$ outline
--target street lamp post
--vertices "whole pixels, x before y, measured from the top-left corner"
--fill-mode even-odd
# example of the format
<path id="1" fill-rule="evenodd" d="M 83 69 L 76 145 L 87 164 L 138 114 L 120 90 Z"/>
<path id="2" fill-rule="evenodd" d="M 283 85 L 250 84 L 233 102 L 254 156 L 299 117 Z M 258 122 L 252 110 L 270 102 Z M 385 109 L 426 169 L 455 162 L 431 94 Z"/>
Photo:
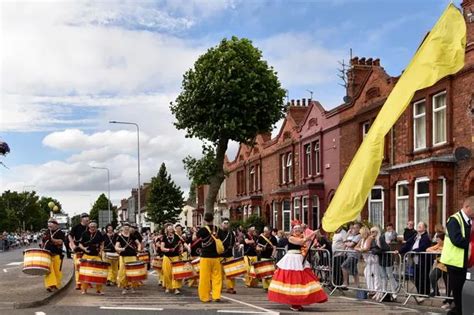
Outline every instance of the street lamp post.
<path id="1" fill-rule="evenodd" d="M 110 172 L 109 168 L 103 167 L 96 167 L 92 166 L 93 170 L 94 169 L 106 170 L 107 172 L 108 186 L 108 223 L 110 224 L 112 220 L 111 217 L 111 212 L 110 205 L 111 201 L 110 196 Z"/>
<path id="2" fill-rule="evenodd" d="M 140 145 L 139 130 L 139 126 L 137 123 L 120 121 L 109 121 L 109 123 L 116 124 L 120 124 L 133 125 L 136 127 L 137 131 L 137 151 L 138 171 L 137 173 L 138 177 L 138 191 L 137 189 L 138 197 L 138 221 L 137 223 L 140 230 L 141 230 L 141 194 L 140 173 Z"/>

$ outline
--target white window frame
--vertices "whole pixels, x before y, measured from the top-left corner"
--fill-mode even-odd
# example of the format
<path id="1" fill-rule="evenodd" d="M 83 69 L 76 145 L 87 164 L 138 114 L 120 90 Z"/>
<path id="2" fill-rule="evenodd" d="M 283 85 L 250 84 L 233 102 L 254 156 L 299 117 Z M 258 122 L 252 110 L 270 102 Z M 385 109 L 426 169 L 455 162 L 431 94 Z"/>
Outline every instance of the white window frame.
<path id="1" fill-rule="evenodd" d="M 318 226 L 314 226 L 314 209 L 317 208 L 317 211 L 318 225 L 320 225 L 320 200 L 318 195 L 313 195 L 312 204 L 312 212 L 311 212 L 313 217 L 312 218 L 313 222 L 312 222 L 314 229 L 316 229 L 320 227 Z M 315 200 L 317 201 L 315 205 Z"/>
<path id="2" fill-rule="evenodd" d="M 298 215 L 298 220 L 301 220 L 300 212 L 301 206 L 301 201 L 300 197 L 295 197 L 293 200 L 293 213 L 292 220 L 296 220 L 297 219 L 296 214 Z"/>
<path id="3" fill-rule="evenodd" d="M 369 121 L 366 121 L 362 123 L 362 139 L 366 139 L 365 138 L 367 135 L 370 129 L 371 125 L 370 119 Z"/>
<path id="4" fill-rule="evenodd" d="M 249 189 L 251 192 L 256 190 L 256 177 L 255 166 L 252 166 L 250 169 L 250 176 L 249 180 L 250 184 L 250 189 Z"/>
<path id="5" fill-rule="evenodd" d="M 315 141 L 314 142 L 314 149 L 315 159 L 314 157 L 315 163 L 315 169 L 316 175 L 320 175 L 321 173 L 321 156 L 320 151 L 321 153 L 320 146 L 320 141 L 319 139 Z"/>
<path id="6" fill-rule="evenodd" d="M 256 164 L 256 190 L 260 190 L 261 189 L 260 184 L 260 164 Z"/>
<path id="7" fill-rule="evenodd" d="M 307 223 L 307 218 L 309 205 L 308 203 L 309 197 L 307 196 L 303 196 L 301 201 L 302 213 L 302 223 L 308 224 Z"/>
<path id="8" fill-rule="evenodd" d="M 447 102 L 446 91 L 444 91 L 433 95 L 432 100 L 432 117 L 433 121 L 432 124 L 432 136 L 433 146 L 439 146 L 447 143 Z M 445 126 L 444 130 L 445 132 L 444 136 L 445 140 L 441 142 L 436 142 L 435 139 L 436 122 L 435 115 L 437 112 L 441 111 L 444 110 L 445 116 L 444 123 L 445 121 Z M 445 95 L 445 102 L 444 106 L 435 109 L 435 98 L 440 97 L 438 96 Z"/>
<path id="9" fill-rule="evenodd" d="M 312 148 L 311 143 L 309 143 L 306 145 L 305 156 L 305 160 L 307 169 L 306 170 L 307 177 L 310 177 L 312 174 L 312 161 L 311 156 Z"/>
<path id="10" fill-rule="evenodd" d="M 280 158 L 281 158 L 281 180 L 282 184 L 285 184 L 286 182 L 286 154 L 282 154 Z"/>
<path id="11" fill-rule="evenodd" d="M 275 201 L 272 202 L 273 220 L 273 226 L 278 229 L 280 229 L 280 226 L 278 224 L 278 211 L 277 202 Z"/>
<path id="12" fill-rule="evenodd" d="M 438 178 L 438 180 L 442 180 L 443 184 L 442 189 L 442 195 L 438 194 L 438 191 L 436 191 L 437 198 L 441 196 L 443 197 L 443 201 L 442 218 L 442 224 L 445 228 L 446 226 L 446 209 L 447 191 L 446 182 L 446 178 L 441 176 L 441 177 Z M 439 182 L 438 183 L 439 185 Z"/>
<path id="13" fill-rule="evenodd" d="M 396 183 L 396 204 L 395 202 L 396 210 L 396 216 L 395 225 L 398 234 L 400 234 L 404 231 L 398 231 L 399 213 L 399 200 L 409 200 L 409 194 L 406 196 L 399 196 L 399 186 L 404 185 L 409 185 L 409 183 L 407 180 L 403 180 Z M 407 212 L 407 223 L 410 219 L 409 218 L 408 211 Z"/>
<path id="14" fill-rule="evenodd" d="M 285 232 L 290 232 L 291 228 L 291 200 L 284 200 L 281 202 L 282 212 L 282 227 Z M 288 214 L 289 218 L 288 222 L 288 226 L 285 226 L 285 214 Z M 285 202 L 287 202 L 289 206 L 288 210 L 284 208 Z"/>
<path id="15" fill-rule="evenodd" d="M 424 222 L 429 226 L 429 221 L 430 215 L 429 211 L 430 205 L 430 193 L 429 188 L 428 189 L 428 194 L 418 194 L 418 183 L 424 182 L 428 182 L 428 187 L 429 187 L 429 178 L 427 177 L 419 177 L 421 178 L 416 178 L 415 181 L 414 186 L 415 184 L 414 191 L 414 217 L 415 223 L 416 225 L 419 221 L 418 214 L 418 204 L 417 199 L 425 197 L 428 198 L 428 222 Z"/>
<path id="16" fill-rule="evenodd" d="M 287 159 L 286 163 L 288 175 L 288 182 L 290 183 L 292 182 L 292 178 L 293 174 L 292 169 L 293 164 L 292 161 L 292 154 L 290 151 L 287 155 Z"/>
<path id="17" fill-rule="evenodd" d="M 424 99 L 419 101 L 418 101 L 413 104 L 413 145 L 414 151 L 425 149 L 427 146 L 427 141 L 426 125 L 427 127 L 426 118 L 426 100 Z M 416 125 L 416 121 L 422 118 L 424 117 L 425 123 L 425 131 L 424 129 L 425 137 L 425 141 L 424 146 L 420 147 L 416 147 L 417 140 L 416 129 L 417 131 Z M 416 110 L 417 106 L 418 105 L 422 103 L 424 103 L 425 107 L 425 110 L 423 114 L 416 114 Z"/>
<path id="18" fill-rule="evenodd" d="M 371 218 L 371 214 L 372 210 L 371 205 L 372 202 L 381 202 L 382 204 L 382 218 L 381 227 L 382 229 L 385 225 L 384 220 L 384 187 L 379 185 L 375 185 L 377 186 L 373 186 L 372 189 L 369 194 L 368 203 L 369 218 Z M 373 200 L 372 197 L 372 190 L 375 189 L 379 189 L 382 191 L 381 194 L 381 199 L 379 200 Z M 372 224 L 374 223 L 372 222 L 371 222 Z"/>

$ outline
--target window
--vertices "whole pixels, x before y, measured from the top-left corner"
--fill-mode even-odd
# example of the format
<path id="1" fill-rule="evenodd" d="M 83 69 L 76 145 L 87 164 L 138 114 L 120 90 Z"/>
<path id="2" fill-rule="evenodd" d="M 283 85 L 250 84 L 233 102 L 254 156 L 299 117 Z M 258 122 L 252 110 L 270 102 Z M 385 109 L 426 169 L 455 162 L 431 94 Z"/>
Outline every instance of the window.
<path id="1" fill-rule="evenodd" d="M 437 186 L 437 199 L 436 220 L 435 224 L 441 223 L 444 227 L 446 223 L 446 179 L 442 177 L 438 179 Z"/>
<path id="2" fill-rule="evenodd" d="M 302 196 L 302 223 L 307 223 L 308 209 L 308 196 L 304 196 L 303 198 Z"/>
<path id="3" fill-rule="evenodd" d="M 294 198 L 293 211 L 293 219 L 296 220 L 300 220 L 300 201 L 301 201 L 299 197 L 298 198 Z"/>
<path id="4" fill-rule="evenodd" d="M 414 150 L 417 150 L 426 148 L 426 105 L 424 100 L 414 103 L 413 110 L 413 119 L 414 141 Z"/>
<path id="5" fill-rule="evenodd" d="M 253 210 L 251 214 L 255 215 L 259 217 L 261 216 L 260 206 L 257 206 L 253 207 Z"/>
<path id="6" fill-rule="evenodd" d="M 256 166 L 256 175 L 255 173 L 256 179 L 256 190 L 260 190 L 261 189 L 260 180 L 260 166 L 258 163 Z"/>
<path id="7" fill-rule="evenodd" d="M 319 214 L 320 210 L 319 197 L 316 195 L 314 195 L 312 201 L 312 216 L 313 230 L 314 230 L 318 229 L 320 225 L 319 218 Z"/>
<path id="8" fill-rule="evenodd" d="M 321 173 L 320 156 L 320 144 L 319 140 L 318 140 L 314 142 L 314 161 L 315 167 L 314 167 L 316 175 L 318 175 Z"/>
<path id="9" fill-rule="evenodd" d="M 401 234 L 406 226 L 408 221 L 408 215 L 409 195 L 408 182 L 405 181 L 397 183 L 396 188 L 396 223 L 397 233 Z"/>
<path id="10" fill-rule="evenodd" d="M 307 177 L 310 177 L 312 174 L 312 170 L 311 150 L 311 144 L 307 144 L 305 148 L 305 161 L 306 173 Z"/>
<path id="11" fill-rule="evenodd" d="M 291 182 L 293 178 L 292 167 L 292 154 L 291 152 L 287 154 L 287 160 L 286 164 L 287 168 L 287 182 Z"/>
<path id="12" fill-rule="evenodd" d="M 384 219 L 383 214 L 384 206 L 384 202 L 383 187 L 379 186 L 375 186 L 371 191 L 369 195 L 369 222 L 380 227 L 384 227 Z"/>
<path id="13" fill-rule="evenodd" d="M 422 221 L 429 225 L 429 179 L 425 178 L 420 178 L 415 181 L 415 223 Z"/>
<path id="14" fill-rule="evenodd" d="M 370 121 L 367 121 L 362 123 L 362 139 L 364 139 L 367 135 L 369 131 L 370 127 L 371 126 Z"/>
<path id="15" fill-rule="evenodd" d="M 284 200 L 282 203 L 283 223 L 283 230 L 287 232 L 289 232 L 291 229 L 291 205 L 290 200 Z"/>
<path id="16" fill-rule="evenodd" d="M 250 171 L 249 191 L 252 192 L 256 190 L 256 179 L 255 168 L 253 165 L 250 169 Z"/>
<path id="17" fill-rule="evenodd" d="M 286 183 L 286 163 L 285 154 L 283 154 L 280 156 L 281 164 L 281 182 L 282 184 Z"/>
<path id="18" fill-rule="evenodd" d="M 278 224 L 278 209 L 277 202 L 273 201 L 272 203 L 273 219 L 273 226 L 276 228 L 280 229 L 280 226 Z"/>
<path id="19" fill-rule="evenodd" d="M 438 145 L 446 143 L 447 139 L 446 130 L 446 92 L 443 92 L 433 96 L 433 145 Z"/>

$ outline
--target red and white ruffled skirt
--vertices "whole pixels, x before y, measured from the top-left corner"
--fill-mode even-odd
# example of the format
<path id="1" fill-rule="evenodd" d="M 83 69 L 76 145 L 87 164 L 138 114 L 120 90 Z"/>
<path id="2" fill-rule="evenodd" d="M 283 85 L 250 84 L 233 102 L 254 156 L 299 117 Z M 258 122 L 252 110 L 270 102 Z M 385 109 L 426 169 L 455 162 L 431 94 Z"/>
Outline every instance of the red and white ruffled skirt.
<path id="1" fill-rule="evenodd" d="M 315 303 L 321 303 L 326 302 L 328 298 L 316 276 L 312 271 L 309 263 L 306 261 L 303 267 L 303 257 L 299 251 L 290 250 L 277 264 L 278 268 L 274 274 L 268 290 L 268 300 L 282 304 L 297 305 L 307 305 Z"/>

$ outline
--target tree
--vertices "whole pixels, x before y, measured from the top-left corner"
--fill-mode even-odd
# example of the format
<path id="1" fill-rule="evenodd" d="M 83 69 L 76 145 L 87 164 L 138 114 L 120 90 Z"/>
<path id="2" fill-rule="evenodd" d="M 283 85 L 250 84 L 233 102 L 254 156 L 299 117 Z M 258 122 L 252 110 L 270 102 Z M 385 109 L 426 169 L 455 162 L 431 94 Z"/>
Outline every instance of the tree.
<path id="1" fill-rule="evenodd" d="M 114 227 L 117 225 L 117 216 L 116 209 L 108 199 L 105 195 L 106 194 L 102 193 L 95 202 L 92 207 L 89 214 L 91 220 L 95 220 L 98 224 L 99 222 L 99 211 L 102 210 L 108 211 L 108 203 L 110 203 L 110 207 L 112 218 L 112 222 L 111 222 Z"/>
<path id="2" fill-rule="evenodd" d="M 147 204 L 147 219 L 159 225 L 161 225 L 166 222 L 176 222 L 184 204 L 183 192 L 181 190 L 174 182 L 171 178 L 171 175 L 167 173 L 165 163 L 162 163 L 159 171 L 156 176 L 152 178 L 151 183 L 150 192 Z"/>
<path id="3" fill-rule="evenodd" d="M 282 118 L 284 109 L 283 100 L 285 93 L 280 84 L 275 71 L 263 60 L 261 51 L 253 46 L 250 40 L 233 37 L 229 40 L 224 38 L 218 46 L 211 48 L 196 61 L 193 67 L 184 74 L 181 92 L 174 103 L 171 103 L 171 110 L 176 119 L 175 126 L 179 129 L 185 129 L 187 137 L 195 137 L 208 141 L 212 144 L 215 157 L 214 164 L 210 166 L 212 175 L 208 178 L 209 186 L 209 192 L 206 199 L 205 212 L 213 212 L 213 208 L 219 188 L 225 177 L 223 166 L 225 154 L 230 139 L 242 143 L 252 143 L 257 134 L 270 131 L 275 123 Z"/>
<path id="4" fill-rule="evenodd" d="M 4 215 L 3 219 L 0 221 L 1 225 L 0 228 L 6 230 L 11 231 L 31 229 L 36 230 L 46 226 L 47 221 L 47 217 L 42 216 L 40 206 L 38 202 L 39 198 L 34 191 L 30 192 L 20 192 L 6 190 L 1 197 L 2 201 L 0 204 L 1 208 L 0 213 Z"/>
<path id="5" fill-rule="evenodd" d="M 71 227 L 73 227 L 79 224 L 81 220 L 79 213 L 78 215 L 74 215 L 71 219 Z"/>

